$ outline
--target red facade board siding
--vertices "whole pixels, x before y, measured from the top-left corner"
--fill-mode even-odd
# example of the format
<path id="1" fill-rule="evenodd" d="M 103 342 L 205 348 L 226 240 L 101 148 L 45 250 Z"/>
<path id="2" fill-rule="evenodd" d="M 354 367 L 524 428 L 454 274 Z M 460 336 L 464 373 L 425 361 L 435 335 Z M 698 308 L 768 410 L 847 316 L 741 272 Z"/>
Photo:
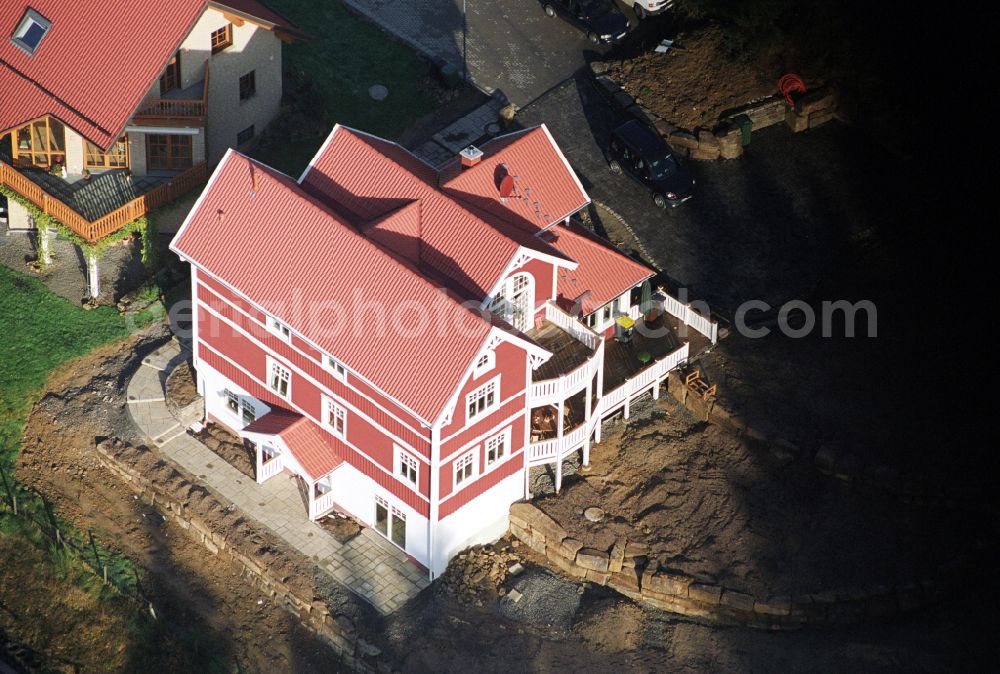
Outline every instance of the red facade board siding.
<path id="1" fill-rule="evenodd" d="M 536 309 L 553 298 L 553 264 L 542 260 L 532 259 L 513 273 L 528 273 L 534 278 L 534 307 Z"/>
<path id="2" fill-rule="evenodd" d="M 216 350 L 261 380 L 266 380 L 266 353 L 224 324 L 215 335 L 200 340 L 210 348 L 199 350 L 201 359 L 255 397 L 272 406 L 287 408 L 321 418 L 319 390 L 310 382 L 293 374 L 290 402 L 274 395 L 262 385 L 212 351 Z M 394 469 L 393 440 L 380 429 L 357 415 L 348 413 L 346 440 L 364 451 L 372 459 L 391 473 Z M 368 476 L 419 512 L 426 514 L 427 504 L 396 479 L 380 470 L 365 457 L 352 451 L 345 459 L 353 466 Z M 208 335 L 212 334 L 213 323 L 220 323 L 216 317 L 202 309 L 199 314 L 199 323 L 209 328 Z M 425 495 L 429 493 L 429 472 L 425 465 L 420 472 L 420 489 Z"/>
<path id="3" fill-rule="evenodd" d="M 500 401 L 506 401 L 525 392 L 528 365 L 526 352 L 519 347 L 507 342 L 502 342 L 495 350 L 495 367 L 493 371 L 484 374 L 477 378 L 469 377 L 463 384 L 458 397 L 451 423 L 442 428 L 441 437 L 446 439 L 453 434 L 459 433 L 463 437 L 470 439 L 478 432 L 482 432 L 513 412 L 508 410 L 501 414 L 494 413 L 482 419 L 475 420 L 471 426 L 465 428 L 467 421 L 466 395 L 500 374 Z M 525 407 L 525 397 L 517 397 L 521 408 Z M 446 448 L 443 455 L 448 453 Z"/>
<path id="4" fill-rule="evenodd" d="M 454 462 L 467 454 L 467 452 L 461 452 L 440 466 L 439 472 L 440 484 L 440 495 L 442 499 L 447 497 L 452 493 L 454 477 Z M 524 447 L 524 426 L 526 417 L 522 415 L 510 421 L 509 425 L 511 429 L 511 442 L 510 451 L 511 455 L 520 452 Z M 481 476 L 485 465 L 485 439 L 495 434 L 489 433 L 483 438 L 479 439 L 479 443 L 470 447 L 477 452 L 478 464 Z M 473 497 L 489 488 L 488 476 L 477 478 L 488 485 L 484 487 L 472 482 L 463 488 L 471 491 Z M 442 457 L 450 457 L 452 452 L 442 453 Z M 497 432 L 501 431 L 508 426 L 504 425 Z M 523 460 L 515 457 L 513 461 Z M 460 445 L 454 448 L 459 449 Z"/>
<path id="5" fill-rule="evenodd" d="M 318 351 L 314 359 L 305 355 L 296 347 L 302 342 L 294 337 L 291 345 L 229 306 L 230 298 L 223 301 L 202 289 L 199 293 L 199 300 L 258 339 L 270 350 L 282 358 L 298 367 L 340 397 L 375 420 L 378 424 L 410 445 L 421 455 L 429 457 L 430 447 L 429 432 L 422 434 L 416 432 L 420 424 L 408 413 L 349 373 L 347 385 L 318 363 Z M 209 326 L 199 326 L 199 331 L 214 330 L 232 331 L 231 327 L 217 321 Z M 397 418 L 408 422 L 402 424 Z M 391 410 L 395 418 L 386 409 Z M 363 392 L 368 398 L 358 392 Z M 374 403 L 369 398 L 379 402 Z"/>
<path id="6" fill-rule="evenodd" d="M 443 519 L 456 511 L 506 478 L 518 472 L 523 469 L 524 452 L 521 452 L 494 470 L 474 482 L 440 505 L 439 519 Z"/>

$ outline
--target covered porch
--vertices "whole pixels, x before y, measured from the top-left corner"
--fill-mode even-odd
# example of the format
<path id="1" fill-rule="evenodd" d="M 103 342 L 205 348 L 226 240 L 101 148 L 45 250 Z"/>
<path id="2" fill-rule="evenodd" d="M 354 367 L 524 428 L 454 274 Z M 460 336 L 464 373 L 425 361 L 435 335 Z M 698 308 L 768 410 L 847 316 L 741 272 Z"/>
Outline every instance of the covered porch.
<path id="1" fill-rule="evenodd" d="M 333 473 L 345 463 L 341 454 L 332 444 L 326 433 L 305 417 L 282 410 L 273 410 L 240 430 L 240 436 L 251 444 L 256 456 L 255 481 L 261 485 L 271 478 L 286 471 L 298 478 L 299 489 L 310 520 L 315 521 L 335 508 L 335 494 L 332 489 Z"/>

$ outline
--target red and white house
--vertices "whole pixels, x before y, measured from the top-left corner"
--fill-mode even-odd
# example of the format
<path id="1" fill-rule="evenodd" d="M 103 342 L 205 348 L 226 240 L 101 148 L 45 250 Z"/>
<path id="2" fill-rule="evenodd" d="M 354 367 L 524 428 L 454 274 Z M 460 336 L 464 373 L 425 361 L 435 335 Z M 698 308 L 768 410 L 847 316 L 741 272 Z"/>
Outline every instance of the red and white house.
<path id="1" fill-rule="evenodd" d="M 590 442 L 600 440 L 600 419 L 625 408 L 640 394 L 657 393 L 668 372 L 685 362 L 694 349 L 715 342 L 717 325 L 661 292 L 644 316 L 639 307 L 651 270 L 624 256 L 570 218 L 591 201 L 545 126 L 499 137 L 441 167 L 432 168 L 396 144 L 338 125 L 298 181 L 234 151 L 227 153 L 170 247 L 192 266 L 193 356 L 207 421 L 223 424 L 256 446 L 258 482 L 286 472 L 303 479 L 313 519 L 337 507 L 378 530 L 437 576 L 457 550 L 496 538 L 506 529 L 509 504 L 528 497 L 528 468 L 553 463 L 559 487 L 563 457 L 578 451 L 588 462 Z"/>

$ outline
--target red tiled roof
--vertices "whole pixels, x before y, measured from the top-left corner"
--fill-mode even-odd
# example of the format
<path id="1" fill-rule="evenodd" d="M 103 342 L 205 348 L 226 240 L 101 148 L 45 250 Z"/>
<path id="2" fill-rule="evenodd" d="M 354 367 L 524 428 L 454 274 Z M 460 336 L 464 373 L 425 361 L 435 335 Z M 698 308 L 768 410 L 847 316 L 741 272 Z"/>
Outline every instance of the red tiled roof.
<path id="1" fill-rule="evenodd" d="M 419 201 L 420 266 L 428 266 L 447 278 L 470 299 L 481 300 L 490 292 L 521 246 L 553 258 L 562 258 L 561 253 L 531 234 L 484 210 L 483 200 L 468 203 L 439 188 L 438 172 L 398 145 L 346 127 L 337 126 L 302 177 L 302 185 L 310 192 L 346 214 L 360 227 L 414 201 Z"/>
<path id="2" fill-rule="evenodd" d="M 349 448 L 329 433 L 324 431 L 306 417 L 285 410 L 275 409 L 244 428 L 242 432 L 279 436 L 298 463 L 313 480 L 325 475 L 344 462 L 344 456 Z"/>
<path id="3" fill-rule="evenodd" d="M 588 204 L 590 200 L 568 163 L 546 128 L 541 126 L 493 139 L 479 148 L 485 153 L 478 164 L 470 168 L 462 168 L 458 160 L 454 160 L 441 169 L 442 188 L 450 195 L 533 233 L 563 220 Z M 498 199 L 500 182 L 504 175 L 513 176 L 516 191 L 504 201 Z"/>
<path id="4" fill-rule="evenodd" d="M 559 226 L 552 228 L 547 236 L 553 237 L 551 243 L 580 264 L 575 270 L 559 269 L 557 273 L 557 301 L 564 306 L 571 306 L 586 292 L 583 298 L 582 315 L 589 315 L 626 291 L 654 275 L 653 270 L 620 253 L 608 242 L 572 221 L 570 226 Z"/>
<path id="5" fill-rule="evenodd" d="M 53 115 L 100 147 L 108 148 L 120 134 L 169 59 L 207 6 L 204 0 L 0 0 L 0 133 L 45 115 Z M 12 43 L 10 39 L 29 6 L 51 22 L 51 27 L 33 54 L 29 56 Z M 233 0 L 248 14 L 253 7 L 264 8 L 257 0 Z"/>
<path id="6" fill-rule="evenodd" d="M 293 179 L 232 151 L 225 156 L 184 227 L 172 243 L 172 249 L 274 315 L 426 421 L 432 421 L 442 409 L 493 326 L 478 314 L 462 306 L 456 297 L 434 286 L 413 266 L 386 251 L 300 187 Z M 403 302 L 421 307 L 428 322 L 417 326 L 412 311 L 396 316 L 391 312 Z M 254 180 L 251 171 L 257 176 L 256 195 L 250 196 Z"/>
<path id="7" fill-rule="evenodd" d="M 231 9 L 238 13 L 261 20 L 267 24 L 295 36 L 306 37 L 304 33 L 293 23 L 279 13 L 258 0 L 209 0 L 209 5 L 223 9 Z"/>

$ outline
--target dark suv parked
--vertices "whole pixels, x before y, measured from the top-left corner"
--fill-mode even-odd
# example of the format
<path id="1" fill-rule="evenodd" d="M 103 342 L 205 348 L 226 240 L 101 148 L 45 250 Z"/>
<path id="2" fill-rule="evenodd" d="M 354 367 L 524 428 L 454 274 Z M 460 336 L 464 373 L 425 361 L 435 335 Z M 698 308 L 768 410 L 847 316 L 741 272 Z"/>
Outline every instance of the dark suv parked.
<path id="1" fill-rule="evenodd" d="M 626 35 L 629 23 L 626 17 L 614 4 L 611 0 L 542 0 L 545 13 L 551 17 L 558 15 L 584 31 L 591 42 L 610 44 L 618 42 Z"/>
<path id="2" fill-rule="evenodd" d="M 619 174 L 626 173 L 651 191 L 656 205 L 662 208 L 675 207 L 691 198 L 695 182 L 686 169 L 678 162 L 669 146 L 659 135 L 637 120 L 631 120 L 612 131 L 608 149 L 610 171 Z"/>

